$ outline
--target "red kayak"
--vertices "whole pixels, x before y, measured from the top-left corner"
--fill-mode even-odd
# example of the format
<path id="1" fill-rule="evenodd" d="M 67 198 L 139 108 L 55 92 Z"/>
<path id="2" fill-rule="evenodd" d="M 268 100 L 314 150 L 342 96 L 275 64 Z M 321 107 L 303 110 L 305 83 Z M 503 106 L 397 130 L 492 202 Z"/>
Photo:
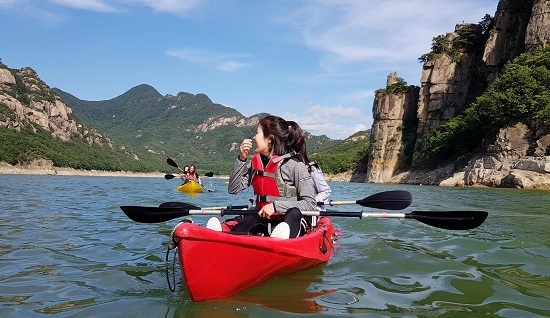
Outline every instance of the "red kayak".
<path id="1" fill-rule="evenodd" d="M 198 301 L 209 299 L 225 298 L 262 283 L 274 277 L 300 271 L 328 261 L 331 257 L 337 236 L 330 219 L 325 217 L 320 219 L 316 228 L 302 237 L 284 240 L 276 238 L 247 235 L 236 235 L 223 232 L 217 232 L 195 224 L 187 223 L 180 223 L 175 230 L 174 236 L 178 244 L 178 253 L 182 274 L 192 299 Z"/>

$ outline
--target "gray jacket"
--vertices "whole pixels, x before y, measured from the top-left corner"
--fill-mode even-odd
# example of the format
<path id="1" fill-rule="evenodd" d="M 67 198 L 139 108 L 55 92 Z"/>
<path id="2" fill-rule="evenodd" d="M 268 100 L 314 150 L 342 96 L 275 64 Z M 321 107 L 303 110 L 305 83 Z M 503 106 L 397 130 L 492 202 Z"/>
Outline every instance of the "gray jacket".
<path id="1" fill-rule="evenodd" d="M 316 193 L 311 176 L 303 162 L 290 159 L 286 159 L 279 166 L 278 171 L 281 175 L 284 183 L 296 188 L 297 194 L 297 200 L 286 200 L 282 199 L 274 201 L 275 212 L 284 213 L 291 208 L 296 207 L 301 211 L 315 211 L 317 206 L 315 199 Z M 251 161 L 242 161 L 237 158 L 230 176 L 228 190 L 229 194 L 235 194 L 239 193 L 250 186 L 251 178 L 250 179 L 251 169 Z"/>

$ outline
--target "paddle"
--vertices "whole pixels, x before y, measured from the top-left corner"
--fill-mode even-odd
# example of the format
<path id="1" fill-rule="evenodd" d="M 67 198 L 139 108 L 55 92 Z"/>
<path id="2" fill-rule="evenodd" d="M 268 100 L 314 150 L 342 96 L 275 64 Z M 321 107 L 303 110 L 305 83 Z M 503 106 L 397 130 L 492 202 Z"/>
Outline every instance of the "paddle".
<path id="1" fill-rule="evenodd" d="M 165 179 L 169 180 L 174 178 L 178 178 L 180 177 L 172 174 L 167 174 L 163 177 L 165 177 Z M 209 172 L 205 174 L 205 176 L 210 177 L 214 176 L 213 175 L 213 172 Z"/>
<path id="2" fill-rule="evenodd" d="M 131 219 L 139 222 L 150 223 L 159 223 L 189 214 L 186 210 L 211 210 L 238 209 L 247 209 L 249 205 L 238 205 L 223 207 L 200 207 L 181 202 L 167 202 L 161 204 L 160 207 L 182 208 L 180 209 L 167 210 L 161 209 L 151 213 L 146 209 L 131 209 L 132 216 L 128 215 Z M 377 208 L 391 210 L 400 210 L 409 206 L 413 200 L 410 192 L 396 190 L 377 193 L 360 200 L 354 201 L 337 201 L 337 205 L 346 204 L 359 204 L 366 207 Z M 318 202 L 318 205 L 327 205 L 327 202 Z"/>
<path id="3" fill-rule="evenodd" d="M 414 219 L 425 224 L 443 229 L 454 230 L 466 230 L 476 228 L 484 222 L 488 215 L 486 211 L 415 211 L 407 213 L 384 213 L 332 211 L 302 211 L 303 216 L 351 217 L 368 218 L 399 218 Z M 256 210 L 227 209 L 215 210 L 195 209 L 196 207 L 189 204 L 177 202 L 169 202 L 160 207 L 120 206 L 124 213 L 131 219 L 137 222 L 148 223 L 157 223 L 188 215 L 233 215 L 256 214 Z"/>
<path id="4" fill-rule="evenodd" d="M 168 159 L 166 160 L 169 165 L 177 168 L 181 170 L 182 171 L 183 171 L 176 163 L 175 161 L 170 158 L 166 158 Z"/>

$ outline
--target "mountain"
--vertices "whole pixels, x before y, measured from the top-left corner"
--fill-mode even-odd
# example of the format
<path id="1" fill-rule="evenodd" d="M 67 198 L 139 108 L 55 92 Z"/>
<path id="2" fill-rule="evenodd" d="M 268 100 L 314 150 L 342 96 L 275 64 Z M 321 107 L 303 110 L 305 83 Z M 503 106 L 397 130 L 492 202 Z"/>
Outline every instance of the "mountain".
<path id="1" fill-rule="evenodd" d="M 0 141 L 0 161 L 15 165 L 37 162 L 41 165 L 82 169 L 149 171 L 155 170 L 154 164 L 148 164 L 136 159 L 136 155 L 120 144 L 115 143 L 106 135 L 98 130 L 85 125 L 74 116 L 71 108 L 66 105 L 38 76 L 32 68 L 10 69 L 0 61 Z"/>
<path id="2" fill-rule="evenodd" d="M 164 162 L 169 156 L 181 165 L 195 163 L 201 170 L 212 171 L 217 174 L 227 174 L 232 170 L 233 160 L 238 154 L 240 142 L 245 138 L 251 138 L 255 133 L 258 120 L 267 114 L 261 113 L 247 118 L 234 109 L 211 101 L 206 94 L 192 94 L 181 92 L 174 96 L 170 94 L 163 96 L 154 88 L 145 84 L 132 88 L 123 94 L 110 100 L 98 101 L 85 101 L 54 87 L 54 91 L 73 110 L 75 115 L 85 124 L 108 134 L 115 142 L 124 145 L 142 159 Z M 313 136 L 308 133 L 308 147 L 311 152 L 333 145 L 339 142 L 324 136 Z"/>

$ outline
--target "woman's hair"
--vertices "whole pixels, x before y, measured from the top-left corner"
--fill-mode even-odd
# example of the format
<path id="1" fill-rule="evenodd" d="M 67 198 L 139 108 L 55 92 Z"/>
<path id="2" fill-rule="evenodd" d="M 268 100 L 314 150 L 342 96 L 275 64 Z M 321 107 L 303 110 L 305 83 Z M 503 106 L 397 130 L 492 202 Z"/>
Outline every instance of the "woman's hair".
<path id="1" fill-rule="evenodd" d="M 187 170 L 191 173 L 192 171 L 193 173 L 196 172 L 196 168 L 194 164 L 190 164 L 189 166 L 189 170 Z"/>
<path id="2" fill-rule="evenodd" d="M 305 154 L 305 141 L 303 136 L 303 132 L 297 123 L 293 121 L 287 121 L 280 117 L 274 116 L 266 116 L 260 120 L 259 124 L 261 127 L 265 137 L 272 141 L 272 147 L 274 155 L 282 155 L 293 152 L 301 153 L 303 147 Z"/>

